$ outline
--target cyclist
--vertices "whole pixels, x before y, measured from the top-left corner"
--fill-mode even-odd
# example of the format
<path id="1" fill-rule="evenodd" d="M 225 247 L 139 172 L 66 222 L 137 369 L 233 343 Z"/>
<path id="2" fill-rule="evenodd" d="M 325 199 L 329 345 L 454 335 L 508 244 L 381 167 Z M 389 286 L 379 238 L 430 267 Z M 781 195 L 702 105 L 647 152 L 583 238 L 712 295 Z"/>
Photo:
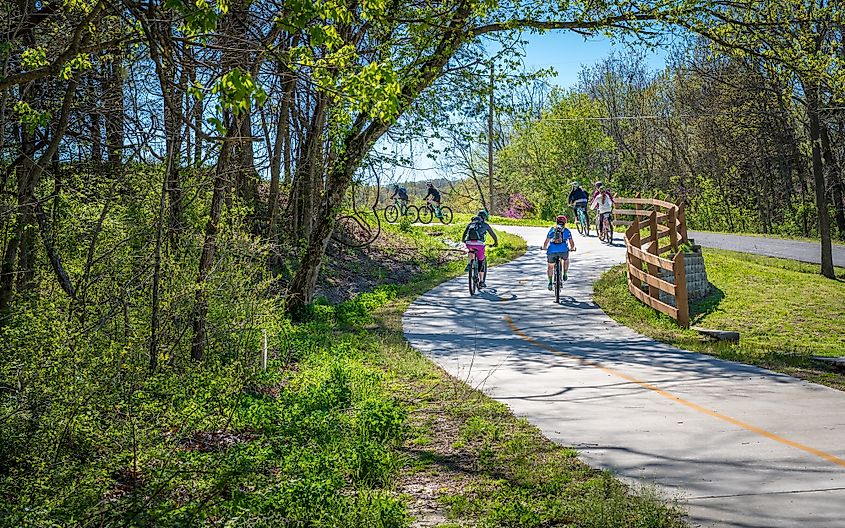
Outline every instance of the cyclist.
<path id="1" fill-rule="evenodd" d="M 601 234 L 603 221 L 605 217 L 608 219 L 608 223 L 610 223 L 613 207 L 615 203 L 612 193 L 607 189 L 602 186 L 602 182 L 596 182 L 596 189 L 591 202 L 591 207 L 597 210 L 597 233 Z"/>
<path id="2" fill-rule="evenodd" d="M 393 184 L 393 192 L 390 197 L 391 200 L 398 198 L 400 202 L 401 207 L 401 211 L 404 215 L 404 213 L 408 206 L 409 198 L 407 191 L 404 187 L 401 187 L 397 184 Z"/>
<path id="3" fill-rule="evenodd" d="M 562 278 L 564 281 L 568 279 L 569 259 L 569 251 L 576 251 L 574 240 L 570 231 L 566 226 L 567 217 L 559 214 L 556 218 L 556 225 L 551 228 L 548 233 L 544 243 L 543 248 L 547 253 L 547 265 L 548 287 L 549 291 L 553 289 L 553 276 L 555 263 L 559 259 L 563 261 L 563 271 Z"/>
<path id="4" fill-rule="evenodd" d="M 465 229 L 462 236 L 462 241 L 470 251 L 474 251 L 478 260 L 479 270 L 480 287 L 486 287 L 487 262 L 485 255 L 485 243 L 486 235 L 489 233 L 494 242 L 492 246 L 494 247 L 498 245 L 498 240 L 495 233 L 487 222 L 489 216 L 486 211 L 480 210 L 477 215 L 473 217 Z M 469 262 L 466 269 L 469 270 Z"/>
<path id="5" fill-rule="evenodd" d="M 573 207 L 577 221 L 578 210 L 583 209 L 586 219 L 587 225 L 589 224 L 588 203 L 589 198 L 587 192 L 581 188 L 579 183 L 576 180 L 571 183 L 572 190 L 568 198 L 568 202 L 571 207 Z"/>
<path id="6" fill-rule="evenodd" d="M 436 189 L 431 181 L 428 181 L 427 184 L 428 193 L 424 198 L 429 205 L 433 206 L 436 218 L 442 218 L 442 213 L 440 208 L 441 204 L 441 194 L 438 189 Z"/>

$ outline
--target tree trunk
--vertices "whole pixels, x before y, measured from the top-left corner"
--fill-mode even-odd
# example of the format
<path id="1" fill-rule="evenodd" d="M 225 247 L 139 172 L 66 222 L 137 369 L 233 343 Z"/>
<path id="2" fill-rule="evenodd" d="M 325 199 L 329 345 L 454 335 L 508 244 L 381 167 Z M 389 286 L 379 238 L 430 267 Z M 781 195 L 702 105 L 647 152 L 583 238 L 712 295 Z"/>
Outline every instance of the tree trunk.
<path id="1" fill-rule="evenodd" d="M 842 178 L 836 158 L 832 148 L 828 128 L 826 123 L 820 123 L 821 142 L 823 153 L 823 157 L 826 169 L 827 177 L 835 209 L 835 219 L 837 226 L 837 232 L 840 239 L 845 238 L 845 205 L 843 201 Z"/>
<path id="2" fill-rule="evenodd" d="M 205 235 L 199 266 L 195 299 L 195 304 L 192 317 L 193 336 L 191 346 L 191 357 L 195 360 L 203 359 L 207 338 L 207 315 L 208 311 L 207 282 L 216 253 L 216 240 L 223 203 L 228 185 L 228 177 L 227 172 L 231 147 L 229 137 L 227 136 L 221 149 L 215 172 L 212 198 L 209 216 L 206 226 Z"/>
<path id="3" fill-rule="evenodd" d="M 812 147 L 812 164 L 814 187 L 818 220 L 819 234 L 821 246 L 821 274 L 828 278 L 835 278 L 832 254 L 832 245 L 830 229 L 830 222 L 827 207 L 827 195 L 825 185 L 824 168 L 822 158 L 821 135 L 821 126 L 819 112 L 819 86 L 805 86 L 809 124 L 810 139 Z"/>
<path id="4" fill-rule="evenodd" d="M 106 104 L 107 111 L 106 116 L 106 135 L 108 160 L 113 168 L 121 166 L 124 143 L 125 115 L 124 104 L 124 85 L 122 59 L 117 57 L 107 65 L 106 80 L 103 94 Z"/>

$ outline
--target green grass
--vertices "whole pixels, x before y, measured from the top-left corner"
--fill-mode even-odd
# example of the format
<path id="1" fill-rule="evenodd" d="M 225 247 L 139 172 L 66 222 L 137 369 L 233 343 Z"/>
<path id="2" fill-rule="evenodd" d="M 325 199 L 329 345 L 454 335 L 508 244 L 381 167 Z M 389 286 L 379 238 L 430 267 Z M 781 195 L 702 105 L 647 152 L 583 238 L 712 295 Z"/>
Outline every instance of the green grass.
<path id="1" fill-rule="evenodd" d="M 723 358 L 761 366 L 845 390 L 845 376 L 826 363 L 815 360 L 811 356 L 845 357 L 845 270 L 837 269 L 838 280 L 826 279 L 818 274 L 816 266 L 799 262 L 705 248 L 704 255 L 709 279 L 715 290 L 710 296 L 691 305 L 691 326 L 740 332 L 741 339 L 738 345 L 712 341 L 694 331 L 679 328 L 672 319 L 641 304 L 627 291 L 625 268 L 618 266 L 605 273 L 595 286 L 595 301 L 614 319 L 642 333 L 679 347 L 711 354 Z"/>

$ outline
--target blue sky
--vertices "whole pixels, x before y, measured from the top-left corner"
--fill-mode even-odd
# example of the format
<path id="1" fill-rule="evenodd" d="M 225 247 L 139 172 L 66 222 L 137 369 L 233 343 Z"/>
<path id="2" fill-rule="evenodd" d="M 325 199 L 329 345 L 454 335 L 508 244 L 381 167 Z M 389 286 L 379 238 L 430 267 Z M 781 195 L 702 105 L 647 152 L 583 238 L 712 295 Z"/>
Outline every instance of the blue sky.
<path id="1" fill-rule="evenodd" d="M 623 52 L 629 47 L 628 43 L 617 41 L 601 36 L 585 39 L 582 35 L 569 31 L 551 31 L 541 34 L 525 34 L 523 40 L 528 42 L 525 48 L 524 63 L 527 69 L 535 69 L 553 67 L 557 74 L 555 78 L 548 79 L 550 83 L 565 88 L 573 86 L 578 83 L 578 76 L 583 66 L 591 66 L 606 58 L 614 51 Z M 415 181 L 438 178 L 444 176 L 434 169 L 432 160 L 426 156 L 426 149 L 422 148 L 422 141 L 413 145 L 414 169 L 406 168 L 396 169 L 392 175 L 386 175 L 386 181 Z M 646 58 L 649 67 L 654 70 L 662 69 L 666 65 L 667 48 L 655 48 L 647 51 Z M 407 154 L 412 149 L 407 145 L 391 145 L 390 149 L 397 148 Z"/>
<path id="2" fill-rule="evenodd" d="M 617 41 L 601 36 L 585 39 L 582 35 L 569 31 L 555 31 L 542 34 L 526 35 L 524 40 L 528 41 L 525 50 L 524 64 L 530 69 L 553 67 L 557 72 L 557 78 L 552 82 L 562 87 L 570 87 L 577 83 L 579 73 L 583 66 L 592 66 L 608 56 L 615 50 L 623 53 L 630 44 Z M 647 52 L 646 56 L 650 69 L 662 69 L 665 64 L 667 52 L 665 48 L 656 48 Z"/>

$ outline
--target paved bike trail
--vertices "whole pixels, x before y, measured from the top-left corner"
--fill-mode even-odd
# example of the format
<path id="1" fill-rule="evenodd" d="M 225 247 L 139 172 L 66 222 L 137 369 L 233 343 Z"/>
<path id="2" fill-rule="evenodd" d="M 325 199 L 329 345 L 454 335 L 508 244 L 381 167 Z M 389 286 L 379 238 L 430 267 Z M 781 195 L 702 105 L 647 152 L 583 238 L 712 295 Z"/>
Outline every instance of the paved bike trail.
<path id="1" fill-rule="evenodd" d="M 821 264 L 821 250 L 819 242 L 812 242 L 753 236 L 691 231 L 687 234 L 698 244 L 707 247 L 744 252 L 817 264 Z M 834 266 L 845 267 L 845 245 L 834 244 L 832 249 Z"/>
<path id="2" fill-rule="evenodd" d="M 624 260 L 624 248 L 619 240 L 613 248 L 575 234 L 578 247 L 560 305 L 546 289 L 545 261 L 539 246 L 547 230 L 542 228 L 496 227 L 524 237 L 530 246 L 525 256 L 491 270 L 487 291 L 470 299 L 465 277 L 441 284 L 409 306 L 402 323 L 408 341 L 454 376 L 508 405 L 517 415 L 524 416 L 553 441 L 578 448 L 582 458 L 593 466 L 605 468 L 634 483 L 652 484 L 687 507 L 693 525 L 742 527 L 845 526 L 845 393 L 760 369 L 678 349 L 639 335 L 609 318 L 591 299 L 592 284 L 605 269 Z"/>

